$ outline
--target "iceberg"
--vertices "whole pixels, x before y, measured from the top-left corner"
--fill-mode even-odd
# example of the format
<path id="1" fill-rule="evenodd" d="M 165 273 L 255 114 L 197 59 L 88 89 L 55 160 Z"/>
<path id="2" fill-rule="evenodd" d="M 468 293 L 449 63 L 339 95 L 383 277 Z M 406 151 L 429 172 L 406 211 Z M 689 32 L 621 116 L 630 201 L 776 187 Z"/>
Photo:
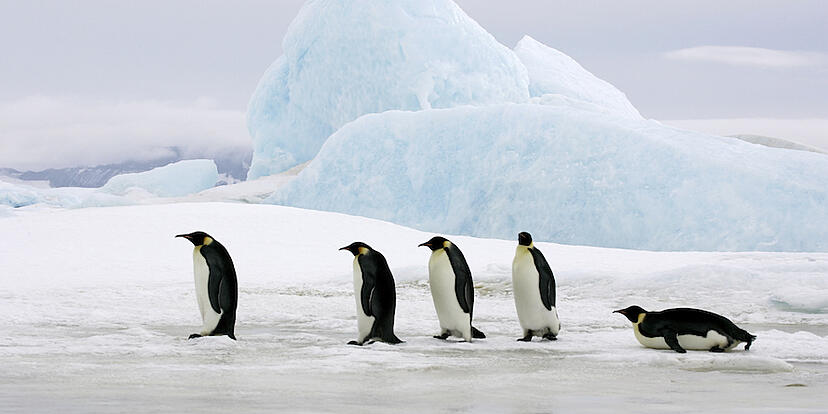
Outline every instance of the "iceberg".
<path id="1" fill-rule="evenodd" d="M 668 127 L 654 121 L 638 120 L 561 103 L 555 104 L 508 104 L 411 112 L 395 111 L 363 116 L 333 134 L 313 161 L 292 181 L 267 200 L 272 203 L 372 217 L 434 232 L 511 239 L 520 231 L 530 231 L 536 239 L 568 244 L 655 250 L 691 250 L 828 251 L 828 157 L 821 154 L 770 148 L 731 138 L 719 137 Z"/>
<path id="2" fill-rule="evenodd" d="M 394 110 L 416 110 L 529 101 L 529 74 L 514 52 L 502 45 L 450 0 L 399 0 L 378 2 L 371 0 L 311 0 L 306 3 L 290 26 L 282 44 L 284 52 L 266 71 L 252 96 L 248 110 L 248 128 L 253 141 L 254 153 L 248 179 L 275 174 L 313 158 L 327 138 L 345 124 L 365 114 Z"/>
<path id="3" fill-rule="evenodd" d="M 627 98 L 625 94 L 609 83 L 597 77 L 585 69 L 573 59 L 567 55 L 555 49 L 542 44 L 529 36 L 525 36 L 518 43 L 514 51 L 528 71 L 530 82 L 529 89 L 532 97 L 543 97 L 547 95 L 561 95 L 572 100 L 581 101 L 602 108 L 607 112 L 636 119 L 642 119 L 640 114 Z"/>
<path id="4" fill-rule="evenodd" d="M 112 177 L 99 191 L 116 195 L 125 195 L 137 188 L 159 197 L 178 197 L 196 193 L 214 187 L 218 179 L 218 172 L 214 160 L 198 159 L 196 160 L 186 160 L 173 163 L 144 172 L 123 174 Z"/>
<path id="5" fill-rule="evenodd" d="M 16 208 L 32 205 L 42 201 L 42 196 L 38 190 L 33 187 L 22 185 L 17 185 L 1 181 L 0 182 L 0 205 Z"/>

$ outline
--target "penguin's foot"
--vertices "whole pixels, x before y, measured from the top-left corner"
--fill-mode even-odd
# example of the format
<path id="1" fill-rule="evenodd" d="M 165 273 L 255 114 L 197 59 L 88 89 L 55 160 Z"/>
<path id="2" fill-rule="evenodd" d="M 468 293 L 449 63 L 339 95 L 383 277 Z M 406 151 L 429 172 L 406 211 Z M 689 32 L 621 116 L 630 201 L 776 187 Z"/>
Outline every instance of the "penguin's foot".
<path id="1" fill-rule="evenodd" d="M 556 341 L 557 339 L 558 338 L 554 335 L 550 333 L 546 333 L 548 334 L 543 335 L 543 338 L 548 340 L 551 341 Z"/>
<path id="2" fill-rule="evenodd" d="M 516 340 L 518 341 L 525 342 L 531 342 L 533 337 L 533 335 L 531 332 L 527 334 L 523 337 Z"/>
<path id="3" fill-rule="evenodd" d="M 721 353 L 725 352 L 725 349 L 723 349 L 717 346 L 713 347 L 708 351 L 715 353 Z"/>
<path id="4" fill-rule="evenodd" d="M 191 334 L 188 338 L 188 340 L 196 338 L 199 338 L 203 336 L 201 334 L 193 333 L 195 334 Z"/>
<path id="5" fill-rule="evenodd" d="M 434 335 L 433 338 L 438 339 L 445 340 L 451 335 L 447 332 L 445 332 L 440 335 Z"/>
<path id="6" fill-rule="evenodd" d="M 362 346 L 362 344 L 360 342 L 353 340 L 346 343 L 349 345 Z"/>

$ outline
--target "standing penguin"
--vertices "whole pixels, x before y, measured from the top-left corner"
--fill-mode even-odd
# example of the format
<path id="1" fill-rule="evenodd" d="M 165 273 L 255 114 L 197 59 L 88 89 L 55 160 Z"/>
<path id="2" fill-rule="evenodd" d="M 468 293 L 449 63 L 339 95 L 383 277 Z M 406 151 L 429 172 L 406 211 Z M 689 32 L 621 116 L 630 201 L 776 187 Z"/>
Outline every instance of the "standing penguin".
<path id="1" fill-rule="evenodd" d="M 533 336 L 537 336 L 550 340 L 556 340 L 560 329 L 560 325 L 556 308 L 556 286 L 554 276 L 547 261 L 539 249 L 534 246 L 531 235 L 525 231 L 518 234 L 518 244 L 512 266 L 513 293 L 520 324 L 523 330 L 523 337 L 517 340 L 528 342 L 532 340 Z"/>
<path id="2" fill-rule="evenodd" d="M 238 291 L 236 273 L 231 257 L 223 245 L 204 232 L 198 231 L 187 234 L 181 234 L 174 237 L 184 237 L 194 244 L 193 258 L 196 295 L 203 322 L 203 327 L 200 333 L 190 334 L 189 339 L 205 336 L 215 336 L 226 335 L 235 340 L 234 329 L 237 305 Z"/>
<path id="3" fill-rule="evenodd" d="M 468 265 L 460 249 L 450 241 L 440 236 L 436 236 L 428 241 L 419 245 L 429 247 L 432 251 L 429 261 L 429 284 L 442 333 L 433 337 L 444 340 L 450 336 L 462 337 L 466 342 L 471 342 L 472 338 L 480 339 L 486 337 L 483 333 L 471 325 L 473 311 L 474 295 L 472 275 Z"/>
<path id="4" fill-rule="evenodd" d="M 756 337 L 735 325 L 732 321 L 720 315 L 704 310 L 689 308 L 681 308 L 669 309 L 658 312 L 649 312 L 638 306 L 634 306 L 612 312 L 622 314 L 632 322 L 636 338 L 644 347 L 659 349 L 671 349 L 680 353 L 685 353 L 686 349 L 695 350 L 708 350 L 712 352 L 724 352 L 733 348 L 742 342 L 746 342 L 745 351 L 749 349 Z"/>
<path id="5" fill-rule="evenodd" d="M 352 345 L 362 345 L 367 341 L 377 340 L 392 344 L 397 344 L 403 342 L 393 333 L 396 300 L 395 283 L 390 269 L 384 256 L 363 242 L 355 242 L 338 250 L 348 250 L 355 256 L 353 261 L 354 283 L 358 324 L 358 340 L 349 342 Z"/>

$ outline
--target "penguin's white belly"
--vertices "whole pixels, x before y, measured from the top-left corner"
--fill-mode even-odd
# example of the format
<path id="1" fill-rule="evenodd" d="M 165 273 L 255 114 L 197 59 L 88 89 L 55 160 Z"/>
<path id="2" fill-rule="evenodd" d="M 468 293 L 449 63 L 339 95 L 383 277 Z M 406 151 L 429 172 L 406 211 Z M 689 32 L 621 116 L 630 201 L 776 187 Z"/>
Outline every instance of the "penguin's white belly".
<path id="1" fill-rule="evenodd" d="M 193 257 L 195 286 L 197 300 L 203 323 L 201 335 L 208 335 L 214 331 L 222 315 L 214 311 L 210 303 L 208 287 L 209 275 L 210 271 L 205 258 L 200 254 L 200 246 L 194 249 Z"/>
<path id="2" fill-rule="evenodd" d="M 557 335 L 560 327 L 556 309 L 553 305 L 550 311 L 546 309 L 541 298 L 539 284 L 539 274 L 536 268 L 531 253 L 523 247 L 524 252 L 518 251 L 513 262 L 513 293 L 517 312 L 522 330 L 540 331 L 548 329 L 553 335 Z"/>
<path id="3" fill-rule="evenodd" d="M 736 341 L 730 346 L 727 346 L 728 342 L 727 338 L 714 330 L 709 330 L 705 337 L 694 335 L 678 335 L 677 338 L 680 346 L 687 350 L 709 350 L 712 348 L 717 347 L 728 350 L 736 346 L 740 342 Z M 641 334 L 637 322 L 634 326 L 635 335 L 638 341 L 645 347 L 657 349 L 670 349 L 663 337 L 647 337 Z"/>
<path id="4" fill-rule="evenodd" d="M 361 267 L 359 265 L 357 257 L 355 257 L 353 266 L 354 270 L 354 286 L 356 305 L 356 310 L 358 325 L 358 340 L 361 342 L 372 338 L 367 338 L 371 331 L 376 317 L 369 316 L 364 312 L 361 301 L 362 277 Z"/>
<path id="5" fill-rule="evenodd" d="M 432 253 L 429 263 L 429 283 L 436 312 L 442 330 L 456 331 L 466 338 L 470 338 L 471 332 L 470 315 L 461 308 L 457 299 L 455 287 L 455 276 L 448 257 L 444 250 L 440 249 Z"/>

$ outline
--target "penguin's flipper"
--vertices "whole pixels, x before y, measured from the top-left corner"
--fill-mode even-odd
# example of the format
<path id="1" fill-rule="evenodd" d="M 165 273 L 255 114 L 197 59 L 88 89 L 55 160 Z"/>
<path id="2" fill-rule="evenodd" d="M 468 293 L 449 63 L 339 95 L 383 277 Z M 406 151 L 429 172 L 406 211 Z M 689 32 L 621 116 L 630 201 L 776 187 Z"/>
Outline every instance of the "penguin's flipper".
<path id="1" fill-rule="evenodd" d="M 472 314 L 474 299 L 473 282 L 471 272 L 463 254 L 455 245 L 444 248 L 449 259 L 455 278 L 455 293 L 459 304 L 464 313 Z"/>
<path id="2" fill-rule="evenodd" d="M 534 263 L 539 275 L 539 286 L 542 303 L 547 310 L 551 310 L 556 304 L 556 286 L 553 273 L 548 263 L 540 250 L 536 248 L 530 248 Z"/>
<path id="3" fill-rule="evenodd" d="M 374 297 L 374 291 L 376 283 L 377 267 L 374 261 L 369 259 L 366 255 L 363 254 L 358 257 L 359 264 L 362 270 L 362 285 L 360 295 L 360 302 L 364 313 L 368 316 L 375 316 L 373 308 L 376 304 Z"/>
<path id="4" fill-rule="evenodd" d="M 484 339 L 487 337 L 486 336 L 483 332 L 472 326 L 471 328 L 472 334 L 472 338 L 477 339 Z"/>
<path id="5" fill-rule="evenodd" d="M 661 333 L 667 345 L 673 350 L 679 353 L 686 353 L 687 351 L 681 347 L 678 341 L 676 333 L 673 331 L 666 331 Z"/>

